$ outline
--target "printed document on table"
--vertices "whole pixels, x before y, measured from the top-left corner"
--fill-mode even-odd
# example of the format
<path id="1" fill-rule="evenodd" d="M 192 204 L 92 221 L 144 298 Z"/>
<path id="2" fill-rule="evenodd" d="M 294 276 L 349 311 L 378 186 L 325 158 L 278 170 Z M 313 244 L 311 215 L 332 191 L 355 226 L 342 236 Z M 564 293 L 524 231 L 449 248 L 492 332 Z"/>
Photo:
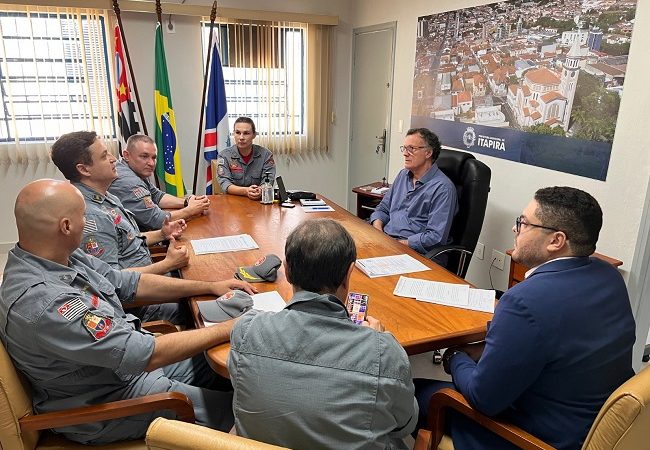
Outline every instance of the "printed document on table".
<path id="1" fill-rule="evenodd" d="M 239 235 L 227 236 L 195 240 L 190 241 L 196 255 L 225 252 L 238 251 L 260 248 L 250 235 L 246 234 Z"/>
<path id="2" fill-rule="evenodd" d="M 486 312 L 490 313 L 494 313 L 495 305 L 495 296 L 496 294 L 494 290 L 474 289 L 469 289 L 469 304 L 467 308 L 472 310 Z"/>
<path id="3" fill-rule="evenodd" d="M 430 270 L 428 267 L 407 254 L 389 256 L 361 259 L 356 260 L 356 266 L 370 278 L 416 272 Z"/>
<path id="4" fill-rule="evenodd" d="M 415 298 L 421 301 L 425 301 L 455 306 L 464 306 L 468 305 L 469 285 L 463 284 L 456 284 L 439 282 L 410 278 L 401 276 L 394 290 L 393 294 L 399 296 Z"/>
<path id="5" fill-rule="evenodd" d="M 468 285 L 444 283 L 411 278 L 401 276 L 394 290 L 393 294 L 397 296 L 415 298 L 419 301 L 424 301 L 432 303 L 463 308 L 483 312 L 494 313 L 495 301 L 495 290 L 470 289 Z"/>
<path id="6" fill-rule="evenodd" d="M 439 304 L 447 306 L 457 307 L 470 310 L 483 312 L 494 313 L 495 295 L 495 291 L 491 290 L 469 289 L 467 295 L 467 302 L 463 304 L 452 302 L 437 300 L 430 300 L 418 298 L 416 300 L 431 302 L 429 303 Z"/>

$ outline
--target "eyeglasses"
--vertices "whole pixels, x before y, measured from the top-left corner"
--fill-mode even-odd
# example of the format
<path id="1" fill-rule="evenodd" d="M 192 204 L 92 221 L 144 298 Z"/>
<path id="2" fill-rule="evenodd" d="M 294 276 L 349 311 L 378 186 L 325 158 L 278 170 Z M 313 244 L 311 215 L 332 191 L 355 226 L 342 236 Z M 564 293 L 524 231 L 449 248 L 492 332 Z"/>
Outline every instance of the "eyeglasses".
<path id="1" fill-rule="evenodd" d="M 515 219 L 515 229 L 517 233 L 519 233 L 522 225 L 539 228 L 546 229 L 557 232 L 562 231 L 555 228 L 534 224 L 529 223 L 523 220 L 522 216 L 520 216 Z"/>
<path id="2" fill-rule="evenodd" d="M 403 146 L 403 145 L 399 147 L 401 152 L 402 153 L 406 153 L 413 154 L 418 150 L 427 148 L 430 146 L 420 146 L 416 147 L 412 146 Z"/>

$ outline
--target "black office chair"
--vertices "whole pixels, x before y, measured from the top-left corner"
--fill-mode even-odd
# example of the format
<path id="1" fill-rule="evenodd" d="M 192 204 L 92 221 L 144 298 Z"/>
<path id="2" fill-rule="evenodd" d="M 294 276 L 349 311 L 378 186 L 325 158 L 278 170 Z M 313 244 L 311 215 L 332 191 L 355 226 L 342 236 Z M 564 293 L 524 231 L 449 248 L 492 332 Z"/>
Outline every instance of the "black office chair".
<path id="1" fill-rule="evenodd" d="M 447 269 L 464 278 L 468 269 L 470 261 L 481 231 L 486 209 L 488 195 L 490 188 L 491 171 L 489 167 L 477 159 L 470 153 L 446 149 L 442 149 L 437 162 L 438 166 L 456 186 L 458 194 L 459 209 L 454 219 L 450 230 L 451 244 L 437 247 L 430 251 L 425 256 L 430 259 L 443 254 L 448 255 Z"/>

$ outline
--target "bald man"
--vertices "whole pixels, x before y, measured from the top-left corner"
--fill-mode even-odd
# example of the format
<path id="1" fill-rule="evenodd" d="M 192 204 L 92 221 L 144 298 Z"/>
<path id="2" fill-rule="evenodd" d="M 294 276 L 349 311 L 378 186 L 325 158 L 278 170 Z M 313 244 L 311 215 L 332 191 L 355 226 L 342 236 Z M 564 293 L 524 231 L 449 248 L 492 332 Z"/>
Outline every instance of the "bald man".
<path id="1" fill-rule="evenodd" d="M 175 238 L 181 235 L 185 227 L 184 219 L 171 222 L 166 218 L 160 230 L 141 233 L 133 215 L 122 204 L 118 198 L 106 191 L 117 175 L 115 167 L 116 158 L 109 152 L 102 140 L 98 138 L 95 132 L 80 131 L 62 135 L 52 146 L 52 160 L 66 178 L 74 184 L 82 194 L 86 203 L 86 223 L 80 243 L 80 248 L 86 253 L 101 259 L 114 268 L 133 270 L 145 273 L 163 274 L 186 265 L 189 259 L 189 252 L 185 245 L 176 245 Z M 172 303 L 143 308 L 133 313 L 145 321 L 160 319 L 170 320 L 178 325 L 187 322 L 187 313 L 182 305 Z M 147 245 L 155 244 L 168 238 L 170 243 L 164 260 L 153 263 Z"/>
<path id="2" fill-rule="evenodd" d="M 233 321 L 206 328 L 175 333 L 155 337 L 141 328 L 139 319 L 123 311 L 122 303 L 168 301 L 176 298 L 204 294 L 219 296 L 232 289 L 242 289 L 252 294 L 253 289 L 249 284 L 235 279 L 217 282 L 199 282 L 130 271 L 115 270 L 101 260 L 88 256 L 78 248 L 83 235 L 85 204 L 82 194 L 70 183 L 52 180 L 38 180 L 23 188 L 16 199 L 15 214 L 20 241 L 9 253 L 0 294 L 0 337 L 15 365 L 32 384 L 34 411 L 41 413 L 137 397 L 147 394 L 174 391 L 186 394 L 193 402 L 197 423 L 220 430 L 229 430 L 233 424 L 231 404 L 233 393 L 217 391 L 224 382 L 208 367 L 202 352 L 229 339 Z M 168 410 L 133 417 L 72 426 L 54 430 L 70 439 L 85 444 L 100 444 L 143 437 L 150 422 L 156 417 L 174 417 Z"/>

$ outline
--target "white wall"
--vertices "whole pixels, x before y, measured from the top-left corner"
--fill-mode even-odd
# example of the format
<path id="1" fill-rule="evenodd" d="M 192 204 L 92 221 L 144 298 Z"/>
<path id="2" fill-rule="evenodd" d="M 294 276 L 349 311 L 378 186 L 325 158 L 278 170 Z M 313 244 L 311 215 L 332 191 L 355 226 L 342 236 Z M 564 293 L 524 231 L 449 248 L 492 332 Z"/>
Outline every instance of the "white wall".
<path id="1" fill-rule="evenodd" d="M 650 62 L 646 56 L 650 43 L 650 33 L 645 32 L 650 25 L 650 3 L 639 1 L 629 63 L 607 180 L 603 182 L 549 170 L 476 154 L 477 158 L 486 163 L 492 170 L 491 192 L 480 241 L 486 245 L 484 261 L 473 259 L 467 279 L 481 288 L 490 287 L 488 272 L 492 249 L 505 250 L 513 246 L 513 234 L 511 230 L 514 221 L 539 187 L 557 185 L 569 185 L 586 190 L 596 197 L 604 211 L 604 224 L 599 240 L 598 251 L 624 261 L 622 269 L 625 277 L 631 268 L 642 211 L 644 207 L 650 169 L 650 158 L 644 144 L 647 133 L 642 124 L 649 115 L 650 93 L 646 88 Z M 352 20 L 354 28 L 397 20 L 397 32 L 392 129 L 397 130 L 398 119 L 410 124 L 410 118 L 417 18 L 421 16 L 490 3 L 490 0 L 411 0 L 405 8 L 405 3 L 388 0 L 359 0 L 353 3 Z M 504 271 L 491 269 L 495 288 L 503 289 L 507 286 L 508 263 Z M 393 150 L 388 168 L 392 179 L 402 167 L 402 158 L 398 150 Z M 391 138 L 391 149 L 399 149 L 405 134 L 393 132 Z"/>

